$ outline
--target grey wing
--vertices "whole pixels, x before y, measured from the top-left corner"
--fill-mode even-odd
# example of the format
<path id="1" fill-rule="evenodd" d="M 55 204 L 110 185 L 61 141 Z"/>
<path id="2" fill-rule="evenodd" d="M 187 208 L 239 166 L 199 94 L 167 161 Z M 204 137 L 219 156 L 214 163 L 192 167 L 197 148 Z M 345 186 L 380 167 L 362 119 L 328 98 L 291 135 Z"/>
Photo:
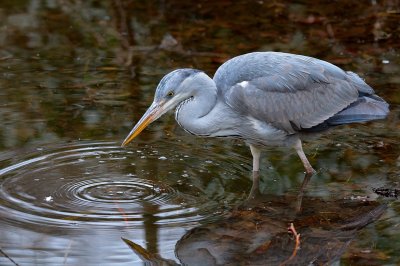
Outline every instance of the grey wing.
<path id="1" fill-rule="evenodd" d="M 359 92 L 373 93 L 372 89 L 361 80 L 356 74 L 349 72 L 347 73 L 328 63 L 317 59 L 296 57 L 286 61 L 275 62 L 274 68 L 270 69 L 261 76 L 239 82 L 223 91 L 224 100 L 232 109 L 242 115 L 251 117 L 268 123 L 289 133 L 313 127 L 333 116 L 357 100 Z"/>

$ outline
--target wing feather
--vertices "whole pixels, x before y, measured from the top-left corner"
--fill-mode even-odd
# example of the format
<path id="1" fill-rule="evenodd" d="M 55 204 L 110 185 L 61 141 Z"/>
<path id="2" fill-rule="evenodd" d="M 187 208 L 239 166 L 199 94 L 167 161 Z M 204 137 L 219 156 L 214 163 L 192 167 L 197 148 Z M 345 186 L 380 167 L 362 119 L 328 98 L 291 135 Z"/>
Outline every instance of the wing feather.
<path id="1" fill-rule="evenodd" d="M 214 80 L 217 86 L 219 96 L 235 111 L 245 116 L 250 116 L 254 118 L 271 124 L 290 133 L 318 125 L 339 112 L 357 100 L 360 93 L 373 94 L 374 92 L 359 76 L 351 72 L 347 72 L 325 61 L 305 56 L 274 52 L 257 52 L 239 56 L 227 61 L 219 68 L 214 76 Z"/>
<path id="2" fill-rule="evenodd" d="M 310 128 L 319 124 L 331 117 L 345 108 L 358 99 L 358 93 L 357 89 L 345 80 L 335 79 L 322 79 L 315 76 L 305 81 L 296 76 L 296 80 L 291 79 L 293 74 L 280 79 L 275 75 L 255 79 L 247 82 L 245 86 L 241 84 L 236 84 L 226 91 L 225 96 L 226 103 L 234 110 L 245 116 L 250 116 L 257 119 L 271 124 L 277 128 L 282 129 L 290 133 L 306 128 Z"/>

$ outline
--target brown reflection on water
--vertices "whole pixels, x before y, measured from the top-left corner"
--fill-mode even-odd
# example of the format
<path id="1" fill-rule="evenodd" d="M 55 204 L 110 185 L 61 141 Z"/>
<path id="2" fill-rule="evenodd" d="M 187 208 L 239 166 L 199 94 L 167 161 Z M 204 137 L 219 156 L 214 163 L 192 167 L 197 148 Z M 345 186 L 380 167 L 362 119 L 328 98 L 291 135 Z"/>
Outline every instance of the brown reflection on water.
<path id="1" fill-rule="evenodd" d="M 177 67 L 193 67 L 201 69 L 212 75 L 219 65 L 230 57 L 247 52 L 263 50 L 283 51 L 314 56 L 360 74 L 391 106 L 391 113 L 385 121 L 338 128 L 307 144 L 305 148 L 313 165 L 321 171 L 310 182 L 305 201 L 334 208 L 343 198 L 374 197 L 373 188 L 399 188 L 400 146 L 400 77 L 399 35 L 400 5 L 399 0 L 330 2 L 322 1 L 176 1 L 99 0 L 75 1 L 6 0 L 0 2 L 0 150 L 0 165 L 2 169 L 27 160 L 26 155 L 36 158 L 43 148 L 43 154 L 62 143 L 85 139 L 96 143 L 100 140 L 121 141 L 152 100 L 155 87 L 165 73 Z M 244 144 L 229 141 L 194 139 L 181 131 L 171 116 L 150 126 L 127 151 L 159 149 L 167 159 L 175 158 L 169 163 L 170 175 L 161 161 L 132 156 L 128 159 L 137 165 L 137 171 L 151 172 L 153 181 L 162 183 L 175 182 L 189 194 L 202 191 L 225 207 L 234 205 L 250 191 L 251 184 L 247 176 L 250 168 L 250 154 Z M 102 229 L 63 229 L 64 234 L 46 227 L 25 228 L 0 219 L 0 247 L 18 262 L 29 262 L 35 256 L 37 264 L 63 263 L 64 257 L 77 264 L 116 263 L 141 264 L 137 257 L 133 259 L 120 239 L 121 235 L 131 239 L 132 235 L 152 253 L 174 258 L 174 245 L 186 228 L 173 227 L 166 229 L 158 225 L 156 214 L 163 212 L 155 205 L 147 205 L 143 207 L 145 230 L 136 229 L 127 235 L 120 215 L 121 226 Z M 399 259 L 400 236 L 396 229 L 400 221 L 400 208 L 397 200 L 393 198 L 383 219 L 366 227 L 356 236 L 342 262 L 363 265 L 368 254 L 380 263 L 396 263 Z M 300 186 L 303 175 L 298 158 L 284 149 L 271 149 L 262 165 L 261 185 L 273 204 L 289 200 L 289 192 Z M 131 166 L 117 170 L 120 175 L 130 174 Z M 50 186 L 42 185 L 43 195 L 51 195 Z M 213 224 L 205 224 L 203 228 L 223 226 L 222 222 Z M 260 208 L 259 216 L 269 222 L 268 217 Z M 232 216 L 242 217 L 244 212 L 239 209 Z M 222 210 L 216 207 L 209 210 L 209 215 Z M 0 264 L 10 262 L 0 256 Z M 6 180 L 9 185 L 13 181 L 2 178 L 0 184 Z M 116 164 L 109 164 L 110 170 L 115 169 Z M 58 177 L 57 173 L 50 171 L 46 173 Z M 282 231 L 287 226 L 282 219 Z M 24 215 L 12 218 L 19 221 Z M 4 208 L 5 203 L 0 201 L 0 208 Z"/>
<path id="2" fill-rule="evenodd" d="M 353 199 L 328 201 L 312 197 L 304 197 L 300 200 L 298 196 L 289 195 L 281 196 L 273 196 L 260 193 L 256 179 L 255 187 L 247 201 L 238 206 L 217 222 L 193 228 L 184 235 L 176 244 L 175 251 L 177 257 L 182 265 L 266 265 L 327 265 L 331 265 L 340 259 L 350 243 L 356 236 L 358 231 L 379 218 L 386 209 L 386 205 L 363 199 Z M 175 261 L 167 260 L 129 240 L 124 239 L 130 248 L 145 262 L 151 265 L 176 265 Z M 296 241 L 294 235 L 288 232 L 288 226 L 291 222 L 300 238 Z M 375 263 L 371 255 L 369 262 Z M 301 211 L 297 208 L 301 203 Z"/>

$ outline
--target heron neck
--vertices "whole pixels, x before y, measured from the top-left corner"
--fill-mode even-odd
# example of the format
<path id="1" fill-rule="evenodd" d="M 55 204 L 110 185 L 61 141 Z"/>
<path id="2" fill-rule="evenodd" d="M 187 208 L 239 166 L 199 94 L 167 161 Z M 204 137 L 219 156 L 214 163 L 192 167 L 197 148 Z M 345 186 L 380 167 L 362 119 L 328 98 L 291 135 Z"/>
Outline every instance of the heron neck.
<path id="1" fill-rule="evenodd" d="M 216 105 L 217 101 L 217 88 L 213 80 L 207 76 L 207 79 L 204 79 L 201 83 L 197 83 L 193 87 L 193 96 L 190 98 L 182 102 L 176 109 L 175 116 L 176 120 L 182 128 L 191 133 L 197 135 L 209 135 L 212 125 L 212 118 L 210 117 L 210 113 Z"/>

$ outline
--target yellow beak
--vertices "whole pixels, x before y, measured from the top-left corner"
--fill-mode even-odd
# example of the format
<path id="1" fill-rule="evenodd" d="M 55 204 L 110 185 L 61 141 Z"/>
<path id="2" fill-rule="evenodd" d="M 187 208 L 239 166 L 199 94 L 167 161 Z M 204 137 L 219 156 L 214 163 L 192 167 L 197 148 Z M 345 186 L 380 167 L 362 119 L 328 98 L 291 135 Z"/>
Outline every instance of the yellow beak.
<path id="1" fill-rule="evenodd" d="M 121 146 L 122 147 L 126 146 L 129 143 L 137 136 L 151 123 L 161 116 L 163 113 L 164 108 L 161 106 L 164 104 L 157 104 L 153 102 L 153 103 L 148 109 L 139 121 L 134 127 L 128 135 L 123 142 Z"/>

